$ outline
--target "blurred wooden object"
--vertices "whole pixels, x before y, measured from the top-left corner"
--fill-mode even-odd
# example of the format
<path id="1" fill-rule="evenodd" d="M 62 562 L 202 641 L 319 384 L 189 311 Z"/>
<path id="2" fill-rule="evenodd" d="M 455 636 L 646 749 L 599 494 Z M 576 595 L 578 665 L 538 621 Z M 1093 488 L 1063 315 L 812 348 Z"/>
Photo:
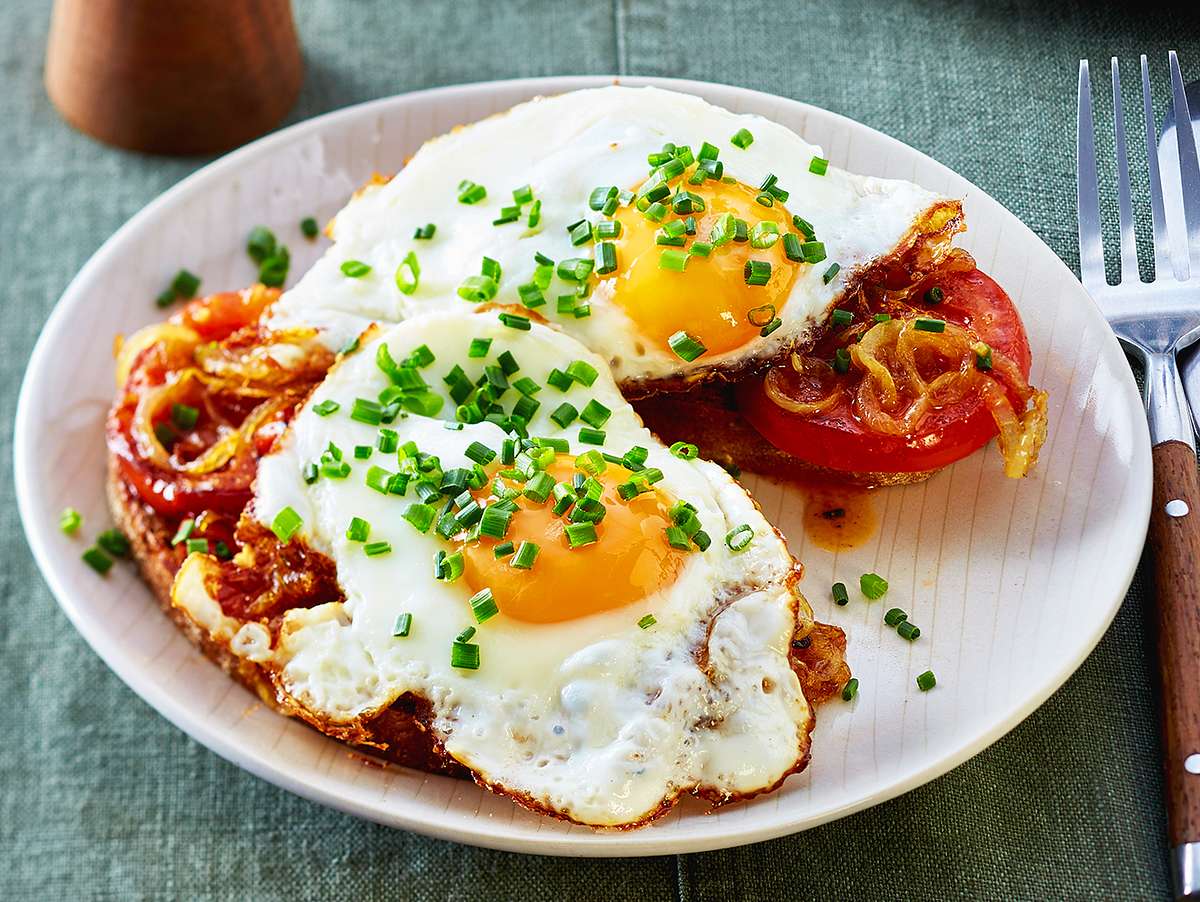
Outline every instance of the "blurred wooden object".
<path id="1" fill-rule="evenodd" d="M 93 137 L 124 148 L 164 154 L 212 153 L 240 145 L 277 125 L 291 107 L 301 86 L 303 66 L 289 0 L 55 0 L 48 42 L 45 81 L 50 98 L 68 122 Z"/>

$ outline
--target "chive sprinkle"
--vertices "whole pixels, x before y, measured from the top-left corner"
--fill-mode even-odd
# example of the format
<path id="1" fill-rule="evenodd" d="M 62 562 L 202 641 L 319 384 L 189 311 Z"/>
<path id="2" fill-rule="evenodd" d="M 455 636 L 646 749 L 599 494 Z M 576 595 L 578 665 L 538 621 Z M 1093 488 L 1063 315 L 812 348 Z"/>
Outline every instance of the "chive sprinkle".
<path id="1" fill-rule="evenodd" d="M 63 510 L 60 516 L 59 523 L 59 527 L 62 532 L 69 535 L 77 532 L 82 523 L 82 515 L 75 508 L 68 507 Z"/>
<path id="2" fill-rule="evenodd" d="M 379 556 L 388 554 L 392 551 L 392 547 L 390 543 L 386 541 L 380 541 L 365 544 L 362 549 L 367 556 Z"/>
<path id="3" fill-rule="evenodd" d="M 944 292 L 942 288 L 936 285 L 931 287 L 924 293 L 923 298 L 926 303 L 932 306 L 940 304 L 944 299 Z"/>
<path id="4" fill-rule="evenodd" d="M 675 354 L 686 362 L 691 362 L 704 354 L 707 349 L 701 340 L 682 330 L 671 335 L 668 339 L 668 345 Z"/>
<path id="5" fill-rule="evenodd" d="M 638 628 L 645 630 L 656 624 L 656 618 L 651 614 L 646 614 L 637 621 Z"/>
<path id="6" fill-rule="evenodd" d="M 313 406 L 313 411 L 319 416 L 325 417 L 337 411 L 340 407 L 339 403 L 331 399 L 326 399 Z"/>
<path id="7" fill-rule="evenodd" d="M 540 550 L 540 546 L 535 543 L 523 540 L 516 553 L 510 562 L 513 567 L 517 569 L 528 569 L 532 568 Z"/>
<path id="8" fill-rule="evenodd" d="M 81 557 L 84 562 L 95 571 L 102 575 L 112 568 L 113 562 L 100 548 L 92 547 L 82 553 Z"/>
<path id="9" fill-rule="evenodd" d="M 814 156 L 811 161 L 809 167 L 809 171 L 817 175 L 826 175 L 829 160 Z"/>
<path id="10" fill-rule="evenodd" d="M 401 638 L 409 636 L 412 627 L 413 615 L 408 612 L 404 612 L 398 615 L 393 628 L 393 637 Z"/>
<path id="11" fill-rule="evenodd" d="M 831 592 L 834 602 L 839 606 L 844 606 L 848 604 L 848 593 L 845 584 L 841 582 L 835 582 L 832 586 Z"/>
<path id="12" fill-rule="evenodd" d="M 290 506 L 286 506 L 277 513 L 272 522 L 271 528 L 280 542 L 287 544 L 298 531 L 304 522 L 299 514 Z"/>
<path id="13" fill-rule="evenodd" d="M 371 272 L 372 267 L 364 262 L 356 260 L 347 260 L 342 263 L 340 269 L 344 276 L 357 279 L 362 278 Z"/>
<path id="14" fill-rule="evenodd" d="M 901 638 L 911 642 L 919 638 L 921 632 L 919 628 L 906 619 L 897 625 L 897 631 Z"/>
<path id="15" fill-rule="evenodd" d="M 394 280 L 398 290 L 407 295 L 412 295 L 419 285 L 420 267 L 415 252 L 409 251 L 398 266 L 394 276 Z"/>
<path id="16" fill-rule="evenodd" d="M 859 683 L 859 679 L 851 677 L 845 685 L 842 690 L 841 696 L 844 701 L 848 702 L 854 699 L 857 694 Z"/>
<path id="17" fill-rule="evenodd" d="M 760 337 L 767 337 L 782 326 L 782 319 L 779 317 L 775 317 L 772 321 L 763 327 L 760 331 Z"/>
<path id="18" fill-rule="evenodd" d="M 902 609 L 896 608 L 892 608 L 887 611 L 884 616 L 884 621 L 886 625 L 894 627 L 907 619 L 907 614 Z"/>
<path id="19" fill-rule="evenodd" d="M 748 260 L 745 264 L 743 271 L 745 284 L 758 287 L 767 285 L 771 276 L 772 267 L 770 261 L 754 260 Z"/>
<path id="20" fill-rule="evenodd" d="M 480 664 L 480 650 L 478 645 L 456 640 L 451 646 L 451 666 L 460 669 L 478 670 Z"/>
<path id="21" fill-rule="evenodd" d="M 736 552 L 741 551 L 750 545 L 754 537 L 754 532 L 752 527 L 748 524 L 741 524 L 728 532 L 725 538 L 725 543 L 729 549 Z"/>
<path id="22" fill-rule="evenodd" d="M 852 311 L 843 309 L 835 309 L 832 313 L 831 319 L 834 324 L 840 326 L 850 325 L 854 320 L 854 315 Z"/>
<path id="23" fill-rule="evenodd" d="M 945 321 L 936 319 L 924 318 L 916 318 L 913 323 L 915 330 L 933 333 L 942 333 L 945 329 Z"/>
<path id="24" fill-rule="evenodd" d="M 870 600 L 877 600 L 883 597 L 886 593 L 888 589 L 888 581 L 877 574 L 870 572 L 860 575 L 860 590 L 865 597 Z"/>
<path id="25" fill-rule="evenodd" d="M 485 587 L 470 598 L 469 603 L 477 623 L 481 624 L 500 613 L 490 589 Z"/>
<path id="26" fill-rule="evenodd" d="M 930 690 L 936 686 L 936 677 L 932 670 L 927 670 L 917 676 L 916 683 L 919 689 L 924 692 Z"/>
<path id="27" fill-rule="evenodd" d="M 748 148 L 754 142 L 754 137 L 746 128 L 741 128 L 732 136 L 730 140 L 733 145 L 743 150 Z"/>
<path id="28" fill-rule="evenodd" d="M 822 277 L 824 284 L 829 284 L 837 275 L 839 273 L 841 268 L 839 264 L 835 262 L 823 273 Z"/>
<path id="29" fill-rule="evenodd" d="M 319 233 L 319 227 L 316 219 L 312 217 L 307 217 L 302 220 L 300 224 L 300 229 L 303 235 L 310 240 L 316 238 Z"/>
<path id="30" fill-rule="evenodd" d="M 369 522 L 356 516 L 352 518 L 347 529 L 346 537 L 349 541 L 360 542 L 365 542 L 369 535 L 370 531 L 370 526 Z"/>

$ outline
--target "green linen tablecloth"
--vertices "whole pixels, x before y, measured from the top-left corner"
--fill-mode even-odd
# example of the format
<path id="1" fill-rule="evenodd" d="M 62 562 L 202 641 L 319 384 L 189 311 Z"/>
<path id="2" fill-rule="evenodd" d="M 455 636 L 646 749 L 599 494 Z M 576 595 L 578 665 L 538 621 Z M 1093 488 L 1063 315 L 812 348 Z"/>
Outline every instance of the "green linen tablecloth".
<path id="1" fill-rule="evenodd" d="M 1063 689 L 997 745 L 937 781 L 890 803 L 808 832 L 742 849 L 657 859 L 588 861 L 523 856 L 464 847 L 366 823 L 305 801 L 241 771 L 195 743 L 144 704 L 103 665 L 62 615 L 33 564 L 18 521 L 10 479 L 0 481 L 0 897 L 9 899 L 112 898 L 290 899 L 302 896 L 435 899 L 564 898 L 727 900 L 744 898 L 931 899 L 1161 898 L 1168 893 L 1153 668 L 1152 601 L 1141 573 L 1108 635 Z M 1163 98 L 1166 50 L 1178 46 L 1189 78 L 1200 77 L 1200 4 L 1185 14 L 1149 4 L 872 2 L 685 4 L 676 0 L 536 3 L 298 0 L 296 12 L 307 65 L 306 83 L 289 122 L 392 93 L 465 81 L 570 73 L 637 73 L 722 81 L 805 100 L 876 127 L 932 155 L 1001 200 L 1073 266 L 1077 259 L 1074 218 L 1074 97 L 1077 59 L 1151 54 Z M 38 331 L 69 280 L 101 243 L 140 207 L 208 160 L 147 158 L 104 147 L 66 127 L 45 98 L 41 80 L 49 1 L 9 0 L 0 5 L 0 267 L 4 320 L 0 333 L 0 438 L 8 461 L 17 389 Z"/>

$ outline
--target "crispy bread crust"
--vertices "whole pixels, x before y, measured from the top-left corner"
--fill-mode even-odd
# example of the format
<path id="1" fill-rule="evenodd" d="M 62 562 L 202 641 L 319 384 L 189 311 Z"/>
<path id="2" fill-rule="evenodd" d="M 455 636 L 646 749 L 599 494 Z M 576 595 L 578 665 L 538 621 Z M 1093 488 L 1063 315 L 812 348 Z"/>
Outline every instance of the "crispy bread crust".
<path id="1" fill-rule="evenodd" d="M 171 603 L 171 591 L 176 571 L 184 555 L 170 545 L 172 533 L 159 515 L 140 501 L 120 477 L 115 457 L 110 454 L 106 487 L 110 509 L 116 524 L 130 540 L 132 555 L 160 607 L 180 631 L 213 662 L 275 710 L 292 715 L 277 699 L 275 687 L 261 667 L 232 653 L 227 643 L 216 642 L 183 611 Z M 370 721 L 362 741 L 350 743 L 394 763 L 433 773 L 468 776 L 467 769 L 442 752 L 426 726 L 428 706 L 421 700 L 405 696 Z"/>

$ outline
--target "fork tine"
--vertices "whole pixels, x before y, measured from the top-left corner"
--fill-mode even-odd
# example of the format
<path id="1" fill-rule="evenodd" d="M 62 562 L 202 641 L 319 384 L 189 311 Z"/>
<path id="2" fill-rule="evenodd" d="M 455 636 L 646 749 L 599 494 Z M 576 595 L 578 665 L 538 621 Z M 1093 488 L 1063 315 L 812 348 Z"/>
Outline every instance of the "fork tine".
<path id="1" fill-rule="evenodd" d="M 1134 228 L 1126 138 L 1120 82 L 1118 57 L 1112 57 L 1111 66 L 1117 177 L 1118 187 L 1121 268 L 1120 281 L 1140 281 L 1139 269 Z"/>
<path id="2" fill-rule="evenodd" d="M 1157 128 L 1153 111 L 1147 57 L 1143 54 L 1140 58 L 1145 126 L 1145 136 L 1149 178 L 1156 280 L 1165 277 L 1170 267 L 1170 247 L 1166 221 L 1157 146 Z M 1178 267 L 1176 277 L 1180 279 L 1186 278 L 1182 271 L 1183 267 Z"/>
<path id="3" fill-rule="evenodd" d="M 1081 279 L 1087 287 L 1106 285 L 1102 235 L 1101 231 L 1091 92 L 1087 59 L 1080 61 L 1078 96 L 1078 129 L 1077 136 L 1078 176 L 1077 196 Z"/>
<path id="4" fill-rule="evenodd" d="M 1200 275 L 1200 167 L 1187 99 L 1176 52 L 1170 51 L 1169 56 L 1180 170 L 1180 176 L 1191 266 L 1191 275 Z"/>

